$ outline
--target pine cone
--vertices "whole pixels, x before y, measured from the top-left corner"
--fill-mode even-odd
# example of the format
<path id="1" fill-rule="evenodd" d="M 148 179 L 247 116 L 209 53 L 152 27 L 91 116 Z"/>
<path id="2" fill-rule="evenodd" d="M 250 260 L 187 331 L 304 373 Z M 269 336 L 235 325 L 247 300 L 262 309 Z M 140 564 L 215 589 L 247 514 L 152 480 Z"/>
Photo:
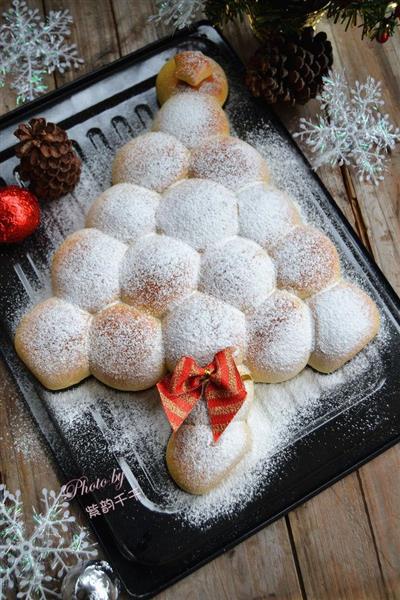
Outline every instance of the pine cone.
<path id="1" fill-rule="evenodd" d="M 257 97 L 263 97 L 269 105 L 280 102 L 305 104 L 309 99 L 314 98 L 322 87 L 322 77 L 328 73 L 333 61 L 332 44 L 327 40 L 327 36 L 323 31 L 314 36 L 314 28 L 308 27 L 299 33 L 283 34 L 276 34 L 260 48 L 256 52 L 249 62 L 246 75 L 246 83 L 253 95 Z"/>
<path id="2" fill-rule="evenodd" d="M 72 142 L 65 131 L 54 123 L 46 122 L 45 118 L 32 118 L 28 124 L 21 124 L 14 133 L 20 141 L 16 148 L 16 154 L 21 160 L 18 170 L 22 179 L 30 182 L 30 189 L 40 198 L 44 200 L 51 199 L 56 199 L 73 190 L 80 178 L 81 166 L 81 161 L 73 149 Z"/>

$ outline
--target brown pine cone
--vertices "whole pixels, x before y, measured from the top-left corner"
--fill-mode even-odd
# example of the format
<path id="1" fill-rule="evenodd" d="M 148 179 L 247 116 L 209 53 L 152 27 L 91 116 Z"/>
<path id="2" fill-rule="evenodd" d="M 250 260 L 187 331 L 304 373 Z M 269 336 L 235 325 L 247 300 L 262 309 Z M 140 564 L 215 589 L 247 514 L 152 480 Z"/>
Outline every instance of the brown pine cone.
<path id="1" fill-rule="evenodd" d="M 20 141 L 16 148 L 16 154 L 21 160 L 18 170 L 22 179 L 30 182 L 30 188 L 38 197 L 44 200 L 58 198 L 73 190 L 80 178 L 81 166 L 81 161 L 74 150 L 66 132 L 56 124 L 48 122 L 43 118 L 32 118 L 28 124 L 21 124 L 14 133 Z"/>
<path id="2" fill-rule="evenodd" d="M 257 97 L 263 97 L 268 104 L 280 102 L 289 103 L 293 105 L 297 103 L 304 104 L 310 99 L 315 97 L 322 87 L 322 77 L 328 73 L 333 61 L 332 45 L 323 31 L 315 35 L 313 28 L 309 27 L 298 33 L 285 34 L 281 33 L 274 35 L 260 48 L 256 52 L 248 64 L 246 76 L 246 83 L 253 95 Z"/>

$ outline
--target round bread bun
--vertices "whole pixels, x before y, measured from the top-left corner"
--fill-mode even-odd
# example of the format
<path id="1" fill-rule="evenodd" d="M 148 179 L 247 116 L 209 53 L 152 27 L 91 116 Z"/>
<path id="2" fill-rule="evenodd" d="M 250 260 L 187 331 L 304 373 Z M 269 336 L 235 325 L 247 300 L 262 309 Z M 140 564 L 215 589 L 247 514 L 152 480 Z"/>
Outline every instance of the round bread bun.
<path id="1" fill-rule="evenodd" d="M 199 92 L 213 96 L 221 106 L 225 103 L 228 93 L 228 82 L 224 71 L 216 61 L 206 56 L 200 51 L 194 51 L 190 50 L 181 52 L 169 59 L 161 69 L 157 77 L 156 82 L 157 98 L 161 105 L 173 95 L 177 93 L 186 92 Z"/>
<path id="2" fill-rule="evenodd" d="M 317 370 L 326 373 L 334 372 L 352 358 L 375 337 L 378 332 L 380 324 L 380 316 L 376 305 L 366 293 L 354 284 L 345 281 L 341 281 L 332 287 L 312 297 L 308 301 L 315 323 L 315 346 L 308 363 Z"/>
<path id="3" fill-rule="evenodd" d="M 54 297 L 44 301 L 37 305 L 21 319 L 15 334 L 15 348 L 18 355 L 43 386 L 51 390 L 59 390 L 74 385 L 89 376 L 88 341 L 89 329 L 92 317 L 87 313 L 63 300 Z"/>
<path id="4" fill-rule="evenodd" d="M 155 131 L 140 135 L 129 142 L 117 151 L 112 167 L 112 178 L 113 184 L 126 182 L 140 185 L 155 191 L 161 192 L 177 181 L 186 177 L 188 173 L 190 155 L 188 150 L 177 138 L 167 132 Z"/>
<path id="5" fill-rule="evenodd" d="M 181 93 L 173 96 L 165 102 L 155 117 L 153 124 L 153 131 L 161 131 L 172 135 L 179 139 L 187 148 L 193 148 L 211 136 L 222 135 L 229 135 L 229 122 L 225 113 L 217 101 L 212 97 L 208 95 L 199 93 L 193 94 Z"/>
<path id="6" fill-rule="evenodd" d="M 167 466 L 171 476 L 180 488 L 192 494 L 198 495 L 208 493 L 226 478 L 251 448 L 251 433 L 247 424 L 243 421 L 232 421 L 222 434 L 218 441 L 214 443 L 210 426 L 205 424 L 192 425 L 184 422 L 178 430 L 172 434 L 167 445 L 166 458 Z"/>
<path id="7" fill-rule="evenodd" d="M 260 181 L 269 181 L 269 170 L 265 160 L 254 147 L 236 137 L 228 136 L 216 136 L 199 143 L 192 153 L 190 172 L 192 177 L 210 179 L 219 183 L 236 192 L 248 184 Z"/>
<path id="8" fill-rule="evenodd" d="M 287 234 L 273 251 L 277 273 L 277 286 L 289 290 L 297 294 L 303 299 L 324 289 L 340 278 L 340 263 L 338 253 L 334 245 L 329 238 L 316 228 L 304 225 L 297 227 Z"/>
<path id="9" fill-rule="evenodd" d="M 265 300 L 275 287 L 275 272 L 273 263 L 267 253 L 257 244 L 251 240 L 239 237 L 234 237 L 210 248 L 203 256 L 199 287 L 200 291 L 210 294 L 228 303 L 245 312 L 251 312 Z"/>
<path id="10" fill-rule="evenodd" d="M 124 244 L 94 228 L 88 228 L 77 231 L 66 238 L 54 255 L 52 265 L 52 282 L 54 294 L 79 306 L 89 312 L 95 312 L 117 299 L 120 293 L 119 278 L 120 265 L 127 248 Z"/>
<path id="11" fill-rule="evenodd" d="M 245 237 L 252 239 L 268 251 L 272 250 L 294 227 L 301 224 L 301 216 L 293 201 L 287 194 L 271 185 L 263 183 L 258 183 L 247 187 L 238 193 L 239 217 L 239 233 Z"/>
<path id="12" fill-rule="evenodd" d="M 238 213 L 236 196 L 228 189 L 213 181 L 198 179 L 187 179 L 173 186 L 163 194 L 156 216 L 157 225 L 161 232 L 184 241 L 199 251 L 203 251 L 208 247 L 223 239 L 238 234 Z"/>
<path id="13" fill-rule="evenodd" d="M 217 352 L 229 347 L 237 351 L 235 355 L 237 363 L 240 363 L 245 349 L 246 335 L 244 314 L 232 306 L 224 303 L 216 298 L 197 292 L 190 296 L 171 310 L 164 319 L 163 326 L 164 340 L 167 364 L 168 368 L 172 371 L 179 359 L 185 356 L 192 356 L 201 366 L 205 366 L 212 360 Z"/>
<path id="14" fill-rule="evenodd" d="M 147 389 L 160 380 L 164 373 L 164 355 L 161 328 L 161 324 L 159 320 L 123 303 L 116 303 L 97 313 L 93 318 L 89 336 L 89 361 L 91 373 L 102 382 L 109 386 L 120 390 L 135 391 Z"/>
<path id="15" fill-rule="evenodd" d="M 159 195 L 155 192 L 140 186 L 129 183 L 120 183 L 111 187 L 98 196 L 91 206 L 86 219 L 86 228 L 96 228 L 122 242 L 129 244 L 134 242 L 141 236 L 155 231 L 155 214 L 159 200 Z"/>
<path id="16" fill-rule="evenodd" d="M 172 303 L 183 298 L 192 292 L 196 288 L 200 264 L 200 256 L 194 249 L 181 241 L 164 235 L 152 234 L 142 238 L 126 252 L 121 268 L 121 289 L 123 301 L 145 311 L 149 311 L 158 316 L 163 315 Z"/>
<path id="17" fill-rule="evenodd" d="M 265 301 L 247 321 L 248 331 L 248 347 L 246 362 L 256 382 L 275 383 L 285 381 L 295 376 L 307 365 L 313 345 L 313 325 L 310 311 L 307 305 L 296 296 L 286 291 L 277 290 Z"/>

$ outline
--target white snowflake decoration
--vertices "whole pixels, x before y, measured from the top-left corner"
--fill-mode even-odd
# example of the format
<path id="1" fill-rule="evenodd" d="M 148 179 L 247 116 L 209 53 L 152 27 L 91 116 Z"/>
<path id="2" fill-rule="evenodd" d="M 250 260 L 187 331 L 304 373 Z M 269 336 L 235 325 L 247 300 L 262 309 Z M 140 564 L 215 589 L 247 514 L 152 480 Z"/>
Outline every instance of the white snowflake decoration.
<path id="1" fill-rule="evenodd" d="M 384 104 L 381 94 L 381 83 L 375 81 L 372 77 L 368 77 L 365 83 L 355 82 L 355 87 L 349 90 L 343 73 L 334 72 L 323 78 L 324 85 L 322 93 L 317 97 L 325 114 L 321 114 L 316 122 L 304 118 L 300 119 L 300 131 L 293 136 L 302 138 L 318 156 L 314 163 L 315 169 L 324 164 L 337 165 L 354 165 L 360 181 L 372 181 L 377 186 L 387 168 L 387 153 L 400 139 L 400 130 L 392 125 L 387 114 L 383 114 L 380 109 Z"/>
<path id="2" fill-rule="evenodd" d="M 70 33 L 69 25 L 73 22 L 68 10 L 50 11 L 46 20 L 41 20 L 38 9 L 30 9 L 24 0 L 13 0 L 11 9 L 3 13 L 4 22 L 0 27 L 0 88 L 5 85 L 7 74 L 12 80 L 11 88 L 17 91 L 17 104 L 33 99 L 42 92 L 46 91 L 47 87 L 44 82 L 44 76 L 57 70 L 62 73 L 69 67 L 78 68 L 84 62 L 78 55 L 75 44 L 66 44 L 65 39 Z"/>
<path id="3" fill-rule="evenodd" d="M 156 3 L 158 11 L 156 15 L 151 16 L 149 20 L 159 23 L 164 23 L 168 25 L 172 24 L 175 28 L 180 29 L 191 24 L 196 19 L 198 15 L 204 11 L 205 4 L 205 0 L 156 0 Z"/>
<path id="4" fill-rule="evenodd" d="M 15 588 L 19 590 L 16 597 L 28 600 L 44 600 L 49 597 L 60 597 L 54 587 L 55 577 L 60 578 L 68 569 L 66 561 L 72 557 L 79 561 L 94 557 L 97 553 L 95 549 L 89 545 L 88 532 L 83 528 L 76 526 L 72 541 L 67 541 L 64 536 L 75 519 L 68 510 L 69 504 L 64 499 L 61 492 L 58 496 L 54 491 L 42 490 L 43 513 L 33 509 L 33 520 L 34 524 L 32 532 L 28 534 L 25 525 L 20 491 L 12 495 L 4 485 L 0 485 L 0 599 L 6 599 L 8 590 Z"/>

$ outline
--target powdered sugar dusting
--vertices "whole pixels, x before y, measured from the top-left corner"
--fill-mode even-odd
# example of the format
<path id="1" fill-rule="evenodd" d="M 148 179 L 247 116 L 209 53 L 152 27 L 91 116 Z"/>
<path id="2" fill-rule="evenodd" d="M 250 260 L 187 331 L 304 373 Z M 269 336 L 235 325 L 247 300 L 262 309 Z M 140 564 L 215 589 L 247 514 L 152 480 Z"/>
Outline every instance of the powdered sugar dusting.
<path id="1" fill-rule="evenodd" d="M 155 214 L 159 200 L 158 194 L 145 188 L 129 183 L 120 183 L 109 188 L 100 195 L 91 206 L 86 219 L 86 228 L 96 228 L 120 241 L 128 244 L 133 242 L 143 235 L 155 231 Z"/>
<path id="2" fill-rule="evenodd" d="M 202 179 L 189 179 L 179 183 L 168 190 L 163 196 L 157 214 L 157 223 L 162 232 L 182 240 L 193 246 L 196 250 L 201 251 L 224 238 L 238 234 L 238 214 L 237 199 L 233 193 L 218 183 Z"/>
<path id="3" fill-rule="evenodd" d="M 187 176 L 190 156 L 189 152 L 175 137 L 162 132 L 150 132 L 137 137 L 126 144 L 118 151 L 113 163 L 112 176 L 113 184 L 125 182 L 138 184 L 156 191 L 161 192 L 176 181 Z"/>
<path id="4" fill-rule="evenodd" d="M 153 129 L 162 131 L 170 134 L 174 136 L 189 148 L 195 147 L 208 137 L 220 134 L 227 134 L 229 131 L 229 124 L 226 114 L 215 99 L 205 94 L 197 93 L 184 93 L 172 96 L 161 108 L 157 114 L 153 125 Z"/>
<path id="5" fill-rule="evenodd" d="M 127 247 L 115 239 L 102 233 L 96 229 L 83 229 L 69 236 L 58 249 L 54 257 L 52 269 L 52 276 L 54 292 L 61 297 L 73 303 L 90 312 L 95 312 L 118 298 L 120 292 L 119 281 L 119 268 Z"/>
<path id="6" fill-rule="evenodd" d="M 278 244 L 273 252 L 277 273 L 277 279 L 279 287 L 293 291 L 302 297 L 306 297 L 325 288 L 339 277 L 340 271 L 339 257 L 335 247 L 328 237 L 318 230 L 309 226 L 298 226 L 284 237 L 280 244 Z"/>
<path id="7" fill-rule="evenodd" d="M 237 191 L 248 184 L 260 181 L 267 180 L 268 176 L 267 164 L 260 154 L 250 145 L 236 137 L 219 136 L 208 139 L 192 151 L 190 171 L 193 177 L 209 179 L 222 184 L 232 190 Z"/>
<path id="8" fill-rule="evenodd" d="M 91 319 L 90 315 L 65 301 L 57 298 L 51 298 L 39 304 L 27 315 L 23 318 L 17 332 L 15 343 L 30 369 L 46 384 L 52 387 L 57 383 L 59 377 L 63 377 L 65 373 L 81 368 L 89 374 L 88 367 L 88 332 Z"/>
<path id="9" fill-rule="evenodd" d="M 275 270 L 271 260 L 267 254 L 258 244 L 240 237 L 235 237 L 213 247 L 202 257 L 202 268 L 199 289 L 218 298 L 246 312 L 252 311 L 263 302 L 275 287 Z"/>
<path id="10" fill-rule="evenodd" d="M 250 448 L 251 443 L 250 430 L 244 422 L 237 421 L 230 424 L 216 444 L 213 440 L 212 432 L 209 424 L 183 425 L 175 435 L 172 447 L 169 452 L 168 459 L 169 468 L 173 468 L 177 479 L 183 488 L 194 489 L 199 493 L 207 493 L 209 489 L 218 484 L 236 465 Z"/>
<path id="11" fill-rule="evenodd" d="M 291 229 L 301 223 L 301 217 L 294 203 L 286 193 L 272 186 L 262 183 L 258 183 L 247 187 L 238 194 L 240 234 L 253 240 L 268 250 L 272 250 Z"/>
<path id="12" fill-rule="evenodd" d="M 122 299 L 126 302 L 146 311 L 150 311 L 160 316 L 165 313 L 171 303 L 183 298 L 196 288 L 200 262 L 199 254 L 185 243 L 167 236 L 154 234 L 141 238 L 136 245 L 131 247 L 126 254 L 121 269 L 121 285 Z"/>
<path id="13" fill-rule="evenodd" d="M 307 364 L 313 343 L 313 326 L 310 312 L 307 306 L 295 296 L 287 292 L 278 290 L 266 300 L 248 320 L 248 349 L 247 360 L 256 380 L 270 382 L 283 381 L 295 375 Z"/>
<path id="14" fill-rule="evenodd" d="M 164 371 L 164 356 L 161 329 L 161 323 L 156 319 L 122 303 L 116 303 L 95 315 L 90 331 L 89 342 L 89 350 L 90 370 L 100 380 L 119 389 L 142 390 L 154 385 L 161 377 Z"/>
<path id="15" fill-rule="evenodd" d="M 371 389 L 379 385 L 381 366 L 378 343 L 374 342 L 348 364 L 332 375 L 324 375 L 307 368 L 292 380 L 278 384 L 255 384 L 256 396 L 248 421 L 252 439 L 252 447 L 245 457 L 217 487 L 203 496 L 193 496 L 180 490 L 171 479 L 165 466 L 165 450 L 171 431 L 160 404 L 157 392 L 153 389 L 133 394 L 108 389 L 95 380 L 89 380 L 85 385 L 55 394 L 46 393 L 46 402 L 51 412 L 71 439 L 81 439 L 85 427 L 92 427 L 92 414 L 100 413 L 108 426 L 107 438 L 110 452 L 127 457 L 128 464 L 135 454 L 139 454 L 147 472 L 151 477 L 156 496 L 149 497 L 162 510 L 174 511 L 175 517 L 194 527 L 208 528 L 222 516 L 233 515 L 265 489 L 271 479 L 277 476 L 290 456 L 290 449 L 295 441 L 312 431 L 328 419 L 330 414 L 337 414 L 365 399 Z M 76 448 L 83 466 L 97 457 L 88 457 L 84 443 L 81 448 Z M 193 454 L 201 461 L 203 445 L 200 435 L 197 444 L 193 444 Z M 374 427 L 380 415 L 372 416 L 368 426 Z M 349 381 L 357 381 L 357 386 L 349 387 Z M 199 405 L 201 413 L 205 415 L 204 406 Z M 198 415 L 197 423 L 203 422 Z"/>
<path id="16" fill-rule="evenodd" d="M 173 367 L 179 358 L 183 356 L 192 356 L 199 364 L 204 366 L 211 361 L 216 353 L 228 347 L 238 348 L 243 354 L 245 347 L 245 319 L 244 314 L 235 308 L 210 296 L 197 292 L 176 307 L 165 319 L 163 326 L 167 365 Z"/>
<path id="17" fill-rule="evenodd" d="M 354 353 L 375 333 L 379 318 L 379 313 L 371 300 L 362 290 L 345 282 L 340 283 L 328 289 L 313 297 L 309 303 L 315 319 L 316 339 L 315 351 L 319 354 L 335 359 Z"/>

